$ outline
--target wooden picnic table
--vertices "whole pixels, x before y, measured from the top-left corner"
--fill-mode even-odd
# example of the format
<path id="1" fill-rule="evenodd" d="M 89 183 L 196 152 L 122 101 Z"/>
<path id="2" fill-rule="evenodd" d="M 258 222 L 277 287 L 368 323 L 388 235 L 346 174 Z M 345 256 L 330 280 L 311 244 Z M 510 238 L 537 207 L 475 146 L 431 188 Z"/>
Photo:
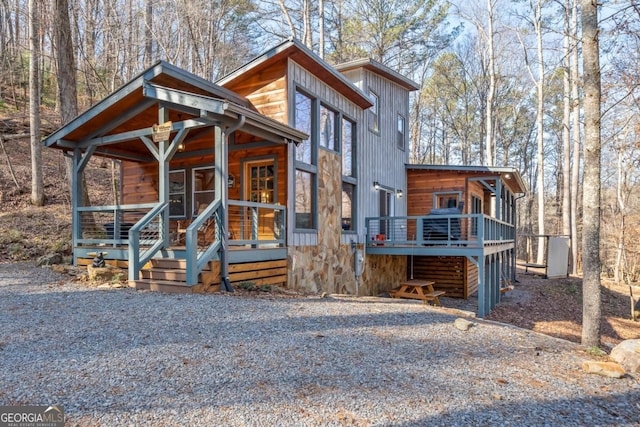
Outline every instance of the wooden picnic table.
<path id="1" fill-rule="evenodd" d="M 446 291 L 435 291 L 433 286 L 436 282 L 417 279 L 413 279 L 408 281 L 401 283 L 399 287 L 388 292 L 392 298 L 405 298 L 422 300 L 425 304 L 432 301 L 435 305 L 440 306 L 439 296 L 445 295 Z"/>

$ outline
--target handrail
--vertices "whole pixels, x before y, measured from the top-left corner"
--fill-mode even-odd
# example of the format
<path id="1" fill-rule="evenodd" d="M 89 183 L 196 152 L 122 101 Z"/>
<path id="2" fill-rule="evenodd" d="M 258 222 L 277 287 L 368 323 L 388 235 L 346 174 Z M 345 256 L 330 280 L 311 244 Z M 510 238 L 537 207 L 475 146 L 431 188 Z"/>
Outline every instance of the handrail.
<path id="1" fill-rule="evenodd" d="M 164 202 L 162 203 L 157 203 L 154 208 L 145 215 L 133 226 L 129 230 L 129 246 L 128 250 L 129 260 L 128 277 L 129 281 L 138 280 L 140 271 L 145 264 L 163 247 L 166 236 L 163 236 L 161 222 L 158 225 L 157 231 L 158 235 L 156 239 L 146 241 L 145 243 L 153 243 L 150 248 L 141 253 L 140 244 L 140 233 L 150 225 L 152 221 L 166 211 L 168 203 Z"/>
<path id="2" fill-rule="evenodd" d="M 229 208 L 227 212 L 230 224 L 229 229 L 230 234 L 229 243 L 230 246 L 244 246 L 249 245 L 254 248 L 256 248 L 276 245 L 280 247 L 284 247 L 286 243 L 286 207 L 282 205 L 247 201 L 229 200 Z M 264 222 L 264 218 L 270 218 L 273 222 L 269 223 Z"/>
<path id="3" fill-rule="evenodd" d="M 450 246 L 480 246 L 493 245 L 515 240 L 515 225 L 484 214 L 452 214 L 444 215 L 369 217 L 364 220 L 367 231 L 367 243 L 369 247 L 382 246 L 415 245 Z"/>
<path id="4" fill-rule="evenodd" d="M 197 284 L 199 274 L 220 248 L 221 244 L 221 224 L 219 210 L 221 207 L 221 199 L 216 199 L 211 203 L 201 212 L 198 215 L 187 228 L 185 240 L 186 250 L 186 284 L 193 285 Z M 198 231 L 213 215 L 215 223 L 215 238 L 204 251 L 198 251 Z"/>

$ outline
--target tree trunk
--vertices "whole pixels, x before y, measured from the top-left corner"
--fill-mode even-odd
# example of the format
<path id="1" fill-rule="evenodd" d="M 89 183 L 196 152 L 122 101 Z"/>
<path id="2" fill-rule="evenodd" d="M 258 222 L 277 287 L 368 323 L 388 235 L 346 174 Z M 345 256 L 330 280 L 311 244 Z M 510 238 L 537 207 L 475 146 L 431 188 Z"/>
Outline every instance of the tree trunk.
<path id="1" fill-rule="evenodd" d="M 319 26 L 319 54 L 320 58 L 324 59 L 325 44 L 324 42 L 325 34 L 324 11 L 324 0 L 318 0 Z"/>
<path id="2" fill-rule="evenodd" d="M 571 232 L 571 147 L 570 141 L 571 111 L 571 97 L 570 66 L 571 44 L 570 40 L 571 36 L 570 31 L 570 0 L 565 0 L 564 7 L 564 45 L 563 68 L 563 121 L 562 132 L 562 178 L 562 234 L 569 236 Z"/>
<path id="3" fill-rule="evenodd" d="M 493 115 L 493 107 L 496 89 L 495 55 L 494 42 L 493 19 L 493 0 L 487 0 L 488 24 L 488 31 L 487 31 L 489 63 L 488 67 L 489 75 L 489 88 L 486 103 L 486 117 L 485 121 L 486 131 L 486 166 L 494 166 L 495 150 L 494 122 Z"/>
<path id="4" fill-rule="evenodd" d="M 536 84 L 537 94 L 537 166 L 538 170 L 537 177 L 538 219 L 538 232 L 539 238 L 538 243 L 537 264 L 546 264 L 545 257 L 545 252 L 546 240 L 543 236 L 545 235 L 545 195 L 544 172 L 544 88 L 545 84 L 543 51 L 542 38 L 542 19 L 541 4 L 542 0 L 538 0 L 536 4 L 536 8 L 534 16 L 534 24 L 536 33 L 538 61 L 538 79 Z"/>
<path id="5" fill-rule="evenodd" d="M 42 171 L 40 129 L 40 83 L 39 62 L 40 50 L 39 27 L 39 10 L 40 4 L 35 0 L 29 0 L 28 5 L 29 12 L 30 46 L 29 76 L 30 98 L 29 102 L 31 155 L 32 184 L 31 193 L 31 204 L 38 206 L 44 206 L 44 195 Z"/>
<path id="6" fill-rule="evenodd" d="M 152 32 L 153 26 L 153 0 L 146 0 L 145 19 L 144 43 L 145 47 L 145 51 L 144 60 L 145 68 L 148 68 L 152 64 L 153 58 L 153 36 Z"/>
<path id="7" fill-rule="evenodd" d="M 583 205 L 583 230 L 582 247 L 583 269 L 583 311 L 582 344 L 588 346 L 600 346 L 601 301 L 600 276 L 601 264 L 599 251 L 600 245 L 601 138 L 601 116 L 600 112 L 601 94 L 601 81 L 599 59 L 597 0 L 581 0 L 583 60 L 584 116 L 585 135 L 584 152 Z"/>
<path id="8" fill-rule="evenodd" d="M 580 180 L 581 141 L 580 136 L 580 103 L 578 83 L 579 76 L 578 45 L 578 26 L 577 22 L 578 10 L 578 0 L 572 0 L 573 2 L 571 13 L 572 50 L 571 55 L 571 87 L 573 143 L 573 167 L 571 171 L 571 236 L 572 274 L 578 274 L 578 233 L 577 229 L 578 219 L 578 187 Z"/>

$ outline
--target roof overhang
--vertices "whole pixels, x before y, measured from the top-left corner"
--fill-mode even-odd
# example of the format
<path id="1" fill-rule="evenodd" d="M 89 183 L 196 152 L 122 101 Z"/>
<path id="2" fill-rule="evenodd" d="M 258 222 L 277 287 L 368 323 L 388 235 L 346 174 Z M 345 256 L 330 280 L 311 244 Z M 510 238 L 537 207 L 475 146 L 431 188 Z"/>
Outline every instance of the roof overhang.
<path id="1" fill-rule="evenodd" d="M 152 126 L 158 122 L 159 108 L 170 110 L 173 117 L 172 132 L 206 127 L 219 126 L 224 129 L 234 128 L 241 123 L 241 131 L 275 143 L 300 142 L 308 138 L 306 134 L 251 110 L 248 101 L 226 89 L 205 81 L 194 75 L 164 62 L 160 62 L 147 70 L 119 89 L 59 129 L 43 140 L 45 146 L 68 150 L 76 148 L 85 149 L 91 146 L 104 146 L 138 139 L 152 135 Z M 166 86 L 158 82 L 170 85 Z"/>
<path id="2" fill-rule="evenodd" d="M 444 165 L 410 164 L 405 164 L 407 170 L 445 171 L 453 172 L 457 172 L 470 175 L 499 175 L 503 181 L 508 185 L 515 194 L 525 194 L 527 189 L 520 173 L 517 169 L 510 167 L 484 166 L 466 166 Z"/>
<path id="3" fill-rule="evenodd" d="M 363 68 L 373 72 L 399 85 L 405 89 L 410 91 L 414 91 L 420 88 L 419 84 L 388 67 L 372 59 L 368 58 L 364 59 L 356 60 L 336 65 L 334 68 L 340 72 L 344 72 L 356 69 Z"/>

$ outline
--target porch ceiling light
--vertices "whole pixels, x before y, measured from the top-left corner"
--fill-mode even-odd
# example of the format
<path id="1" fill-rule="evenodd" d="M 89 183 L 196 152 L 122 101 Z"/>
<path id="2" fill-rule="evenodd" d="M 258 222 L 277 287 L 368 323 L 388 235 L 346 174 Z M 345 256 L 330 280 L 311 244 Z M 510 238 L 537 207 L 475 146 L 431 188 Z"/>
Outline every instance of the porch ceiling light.
<path id="1" fill-rule="evenodd" d="M 373 183 L 374 189 L 378 190 L 380 189 L 380 185 L 378 181 L 374 181 Z"/>
<path id="2" fill-rule="evenodd" d="M 511 174 L 507 173 L 504 175 L 505 180 L 506 179 L 507 180 L 511 179 Z"/>

